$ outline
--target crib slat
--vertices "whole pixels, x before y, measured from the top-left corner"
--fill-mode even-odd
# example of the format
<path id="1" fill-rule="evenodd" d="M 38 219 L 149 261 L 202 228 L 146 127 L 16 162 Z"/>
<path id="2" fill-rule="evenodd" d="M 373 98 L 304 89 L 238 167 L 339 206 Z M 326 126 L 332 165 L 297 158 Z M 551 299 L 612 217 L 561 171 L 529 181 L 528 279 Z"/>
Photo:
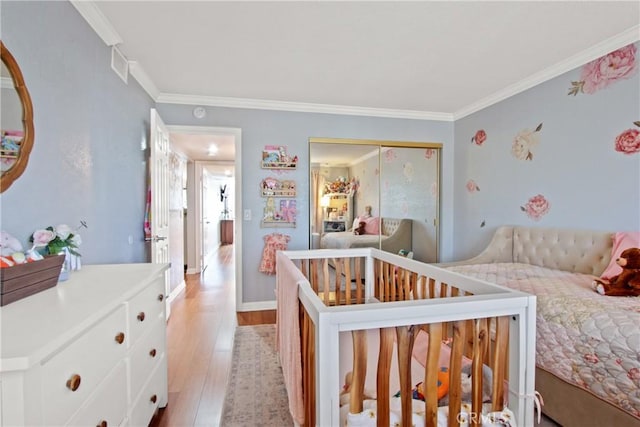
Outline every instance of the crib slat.
<path id="1" fill-rule="evenodd" d="M 356 283 L 356 299 L 358 304 L 363 303 L 363 288 L 362 279 L 361 262 L 361 258 L 354 258 L 355 277 Z"/>
<path id="2" fill-rule="evenodd" d="M 335 267 L 335 281 L 334 285 L 335 299 L 335 305 L 340 305 L 340 292 L 341 288 L 342 272 L 343 260 L 340 258 L 334 258 L 333 260 Z"/>
<path id="3" fill-rule="evenodd" d="M 452 335 L 451 350 L 449 368 L 449 414 L 459 414 L 461 407 L 461 386 L 460 379 L 462 375 L 461 370 L 462 360 L 465 344 L 465 334 L 467 327 L 473 321 L 455 321 L 452 325 Z M 456 416 L 448 416 L 448 426 L 453 427 L 458 426 L 458 421 Z"/>
<path id="4" fill-rule="evenodd" d="M 389 380 L 391 372 L 391 365 L 395 331 L 394 328 L 380 328 L 379 332 L 380 336 L 380 343 L 376 382 L 377 398 L 377 427 L 387 427 L 390 414 L 390 401 Z"/>
<path id="5" fill-rule="evenodd" d="M 310 276 L 311 286 L 314 292 L 317 294 L 319 290 L 318 284 L 319 280 L 318 271 L 318 266 L 319 260 L 317 259 L 313 259 L 311 260 L 310 261 L 311 265 L 310 266 Z"/>
<path id="6" fill-rule="evenodd" d="M 435 298 L 435 279 L 433 278 L 429 278 L 429 298 Z"/>
<path id="7" fill-rule="evenodd" d="M 398 326 L 396 329 L 400 387 L 402 422 L 402 427 L 412 427 L 412 395 L 411 372 L 411 360 L 416 328 L 415 326 Z"/>
<path id="8" fill-rule="evenodd" d="M 305 426 L 315 426 L 315 374 L 315 340 L 313 323 L 303 308 L 302 338 L 301 336 L 302 343 L 301 347 L 302 355 L 302 359 L 303 389 L 304 393 L 303 397 L 305 420 Z"/>
<path id="9" fill-rule="evenodd" d="M 492 402 L 492 411 L 502 411 L 504 408 L 504 376 L 506 371 L 508 339 L 509 339 L 509 316 L 497 317 L 495 344 L 495 354 L 493 366 Z"/>
<path id="10" fill-rule="evenodd" d="M 351 259 L 346 258 L 344 259 L 345 281 L 345 303 L 348 305 L 352 304 L 351 303 Z"/>
<path id="11" fill-rule="evenodd" d="M 366 330 L 358 330 L 356 331 L 352 331 L 353 351 L 353 369 L 352 382 L 350 390 L 350 413 L 356 414 L 363 411 L 364 388 L 367 363 L 367 349 Z"/>
<path id="12" fill-rule="evenodd" d="M 425 401 L 425 427 L 437 427 L 437 408 L 438 404 L 437 393 L 437 376 L 439 369 L 439 360 L 442 341 L 442 323 L 435 323 L 428 326 L 429 342 L 425 367 L 423 386 Z"/>
<path id="13" fill-rule="evenodd" d="M 484 355 L 487 349 L 489 334 L 487 326 L 487 319 L 475 319 L 474 347 L 472 367 L 472 410 L 473 414 L 482 414 L 483 376 L 483 369 Z M 471 417 L 470 426 L 480 426 L 478 417 Z"/>
<path id="14" fill-rule="evenodd" d="M 323 259 L 322 268 L 323 266 L 323 294 L 324 304 L 329 307 L 330 304 L 330 291 L 329 270 L 328 259 Z"/>

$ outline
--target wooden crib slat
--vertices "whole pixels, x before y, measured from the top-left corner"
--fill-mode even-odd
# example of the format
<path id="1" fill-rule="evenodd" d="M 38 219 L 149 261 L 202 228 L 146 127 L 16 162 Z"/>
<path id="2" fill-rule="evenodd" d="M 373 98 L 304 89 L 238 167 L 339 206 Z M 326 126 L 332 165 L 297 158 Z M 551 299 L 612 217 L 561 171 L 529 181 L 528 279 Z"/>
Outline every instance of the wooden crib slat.
<path id="1" fill-rule="evenodd" d="M 496 327 L 495 346 L 493 369 L 492 398 L 492 411 L 502 411 L 504 408 L 504 381 L 507 370 L 507 360 L 509 332 L 509 316 L 497 317 Z"/>
<path id="2" fill-rule="evenodd" d="M 346 258 L 344 259 L 345 283 L 345 303 L 348 305 L 352 304 L 351 303 L 351 259 Z"/>
<path id="3" fill-rule="evenodd" d="M 461 375 L 462 361 L 465 345 L 465 334 L 467 329 L 467 325 L 473 321 L 463 321 L 452 322 L 452 335 L 451 350 L 449 368 L 449 414 L 459 414 L 461 407 L 461 386 L 460 381 Z M 453 427 L 458 426 L 458 421 L 456 416 L 448 416 L 448 426 Z"/>
<path id="4" fill-rule="evenodd" d="M 352 331 L 353 351 L 353 370 L 352 381 L 350 391 L 350 413 L 356 414 L 362 412 L 363 410 L 364 387 L 366 374 L 367 360 L 367 349 L 366 330 L 358 330 L 356 331 Z"/>
<path id="5" fill-rule="evenodd" d="M 330 306 L 330 292 L 329 269 L 329 259 L 323 259 L 322 265 L 323 269 L 323 296 L 325 306 Z"/>
<path id="6" fill-rule="evenodd" d="M 343 260 L 340 258 L 334 258 L 333 260 L 335 267 L 335 281 L 334 285 L 335 299 L 335 305 L 340 305 L 340 301 L 342 274 Z"/>
<path id="7" fill-rule="evenodd" d="M 437 427 L 437 409 L 438 405 L 437 392 L 437 376 L 439 369 L 439 360 L 442 341 L 442 323 L 437 323 L 428 325 L 429 342 L 425 367 L 423 386 L 425 401 L 425 427 Z"/>
<path id="8" fill-rule="evenodd" d="M 426 276 L 420 276 L 419 281 L 419 287 L 417 283 L 416 285 L 416 289 L 420 288 L 419 289 L 419 296 L 416 298 L 425 299 L 426 299 L 426 284 L 427 280 Z"/>
<path id="9" fill-rule="evenodd" d="M 429 278 L 429 298 L 435 298 L 435 283 L 436 283 L 434 278 Z"/>
<path id="10" fill-rule="evenodd" d="M 483 368 L 484 356 L 488 347 L 489 333 L 487 326 L 487 319 L 475 319 L 474 350 L 472 360 L 472 412 L 475 414 L 482 414 L 483 382 Z M 471 417 L 470 426 L 478 426 L 480 421 L 479 417 Z"/>
<path id="11" fill-rule="evenodd" d="M 411 361 L 416 328 L 415 326 L 396 326 L 398 360 L 400 387 L 402 427 L 412 427 L 412 395 L 411 372 Z"/>
<path id="12" fill-rule="evenodd" d="M 317 294 L 319 290 L 319 280 L 318 271 L 319 267 L 318 266 L 319 260 L 317 259 L 313 259 L 311 260 L 310 261 L 310 276 L 311 286 L 314 292 Z"/>
<path id="13" fill-rule="evenodd" d="M 302 342 L 301 349 L 302 353 L 303 397 L 305 420 L 305 426 L 310 427 L 315 426 L 315 404 L 316 400 L 315 395 L 315 344 L 314 327 L 312 322 L 305 310 L 303 308 L 303 317 L 301 337 Z"/>
<path id="14" fill-rule="evenodd" d="M 390 385 L 389 381 L 391 372 L 391 366 L 395 329 L 393 328 L 380 328 L 379 332 L 380 336 L 380 344 L 378 362 L 376 383 L 377 397 L 377 427 L 388 427 L 388 422 L 390 414 L 390 393 L 389 389 Z"/>

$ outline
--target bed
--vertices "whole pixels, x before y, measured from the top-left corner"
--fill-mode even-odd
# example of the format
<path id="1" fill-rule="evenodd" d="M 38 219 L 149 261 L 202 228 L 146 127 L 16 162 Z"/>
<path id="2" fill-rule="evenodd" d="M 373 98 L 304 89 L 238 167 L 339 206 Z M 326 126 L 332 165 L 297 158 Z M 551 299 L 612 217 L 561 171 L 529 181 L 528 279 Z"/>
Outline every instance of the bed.
<path id="1" fill-rule="evenodd" d="M 290 411 L 296 424 L 308 426 L 367 425 L 438 426 L 459 425 L 532 426 L 534 417 L 535 296 L 507 288 L 373 248 L 278 252 L 276 266 L 277 318 L 277 346 L 289 398 Z M 447 405 L 439 405 L 438 385 L 443 371 L 449 384 Z M 465 396 L 461 384 L 465 362 L 472 373 L 470 394 Z M 417 379 L 423 382 L 424 401 L 412 398 Z M 343 381 L 345 372 L 352 372 L 347 393 Z M 492 374 L 489 380 L 483 373 L 488 368 Z M 441 370 L 444 362 L 448 371 Z"/>
<path id="2" fill-rule="evenodd" d="M 385 218 L 381 218 L 380 233 L 356 235 L 352 230 L 341 232 L 336 232 L 326 233 L 321 237 L 320 244 L 320 248 L 325 249 L 342 249 L 371 247 L 380 248 L 384 251 L 398 254 L 400 250 L 412 251 L 412 219 Z"/>
<path id="3" fill-rule="evenodd" d="M 462 274 L 537 295 L 537 313 L 536 388 L 544 398 L 543 412 L 563 426 L 606 425 L 640 426 L 640 322 L 640 297 L 604 297 L 595 292 L 591 285 L 594 278 L 601 275 L 610 262 L 614 233 L 593 231 L 505 226 L 498 228 L 487 248 L 474 258 L 440 265 Z"/>

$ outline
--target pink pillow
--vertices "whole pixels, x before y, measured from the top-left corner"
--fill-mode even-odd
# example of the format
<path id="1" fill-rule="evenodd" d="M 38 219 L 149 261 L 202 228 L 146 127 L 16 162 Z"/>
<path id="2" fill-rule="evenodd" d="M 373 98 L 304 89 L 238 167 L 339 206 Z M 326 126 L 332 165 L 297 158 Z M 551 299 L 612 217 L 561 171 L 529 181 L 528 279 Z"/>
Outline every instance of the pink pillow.
<path id="1" fill-rule="evenodd" d="M 636 232 L 615 232 L 611 259 L 608 266 L 602 274 L 601 278 L 608 279 L 622 273 L 622 268 L 616 263 L 616 259 L 620 256 L 623 251 L 629 248 L 636 247 L 640 248 L 640 231 Z"/>
<path id="2" fill-rule="evenodd" d="M 380 232 L 380 218 L 378 217 L 369 217 L 371 218 L 362 219 L 360 220 L 365 222 L 365 234 L 378 235 Z"/>

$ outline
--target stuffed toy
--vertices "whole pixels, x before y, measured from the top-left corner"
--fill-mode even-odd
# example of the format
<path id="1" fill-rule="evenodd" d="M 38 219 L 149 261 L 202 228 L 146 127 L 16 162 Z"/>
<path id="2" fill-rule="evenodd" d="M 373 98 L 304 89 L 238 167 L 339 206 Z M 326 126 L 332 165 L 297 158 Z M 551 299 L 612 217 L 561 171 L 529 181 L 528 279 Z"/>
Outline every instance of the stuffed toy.
<path id="1" fill-rule="evenodd" d="M 9 256 L 17 252 L 22 252 L 23 248 L 21 243 L 15 237 L 4 231 L 0 231 L 0 255 L 5 256 Z"/>
<path id="2" fill-rule="evenodd" d="M 345 376 L 345 383 L 342 390 L 340 394 L 340 406 L 347 404 L 349 404 L 350 398 L 350 393 L 353 373 L 350 370 Z M 363 400 L 368 400 L 375 399 L 375 395 L 376 395 L 375 391 L 369 390 L 365 388 L 363 394 Z"/>
<path id="3" fill-rule="evenodd" d="M 471 372 L 472 366 L 473 365 L 469 364 L 462 367 L 461 372 L 461 402 L 471 402 L 472 380 L 472 376 Z M 491 401 L 492 381 L 492 371 L 490 367 L 484 364 L 483 365 L 482 369 L 483 371 L 483 402 L 487 402 Z M 448 406 L 449 402 L 449 395 L 448 393 L 438 401 L 438 406 Z"/>
<path id="4" fill-rule="evenodd" d="M 359 225 L 355 230 L 354 228 L 354 234 L 357 235 L 363 235 L 365 234 L 365 230 L 366 222 L 361 221 L 360 220 Z"/>
<path id="5" fill-rule="evenodd" d="M 623 270 L 619 275 L 614 276 L 607 280 L 603 279 L 595 279 L 592 284 L 593 289 L 601 295 L 614 296 L 640 296 L 640 248 L 630 248 L 623 251 L 616 262 Z"/>

